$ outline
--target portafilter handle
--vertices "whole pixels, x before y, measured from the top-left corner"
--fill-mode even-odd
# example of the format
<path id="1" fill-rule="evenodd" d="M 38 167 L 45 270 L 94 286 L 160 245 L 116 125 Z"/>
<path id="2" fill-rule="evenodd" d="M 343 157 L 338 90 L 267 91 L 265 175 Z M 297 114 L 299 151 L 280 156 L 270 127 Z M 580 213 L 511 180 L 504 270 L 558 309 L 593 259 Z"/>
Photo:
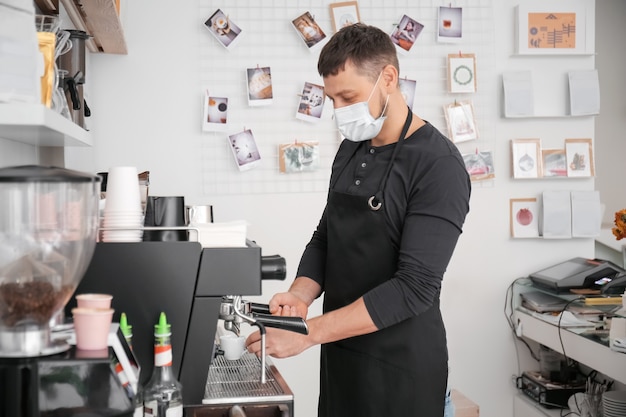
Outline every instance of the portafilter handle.
<path id="1" fill-rule="evenodd" d="M 300 317 L 276 316 L 270 314 L 269 305 L 256 303 L 249 303 L 248 307 L 253 318 L 258 322 L 260 322 L 266 326 L 295 332 L 301 334 L 308 335 L 308 326 L 305 320 Z"/>

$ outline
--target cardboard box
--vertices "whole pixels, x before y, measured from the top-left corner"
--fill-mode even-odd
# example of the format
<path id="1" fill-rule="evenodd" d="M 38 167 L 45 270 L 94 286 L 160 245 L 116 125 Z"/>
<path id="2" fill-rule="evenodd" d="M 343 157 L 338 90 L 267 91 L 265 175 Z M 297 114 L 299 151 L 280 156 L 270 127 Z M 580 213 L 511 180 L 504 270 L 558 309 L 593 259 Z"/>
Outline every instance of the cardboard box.
<path id="1" fill-rule="evenodd" d="M 479 417 L 479 406 L 471 400 L 458 391 L 452 388 L 451 393 L 451 398 L 453 403 L 455 407 L 455 417 Z"/>

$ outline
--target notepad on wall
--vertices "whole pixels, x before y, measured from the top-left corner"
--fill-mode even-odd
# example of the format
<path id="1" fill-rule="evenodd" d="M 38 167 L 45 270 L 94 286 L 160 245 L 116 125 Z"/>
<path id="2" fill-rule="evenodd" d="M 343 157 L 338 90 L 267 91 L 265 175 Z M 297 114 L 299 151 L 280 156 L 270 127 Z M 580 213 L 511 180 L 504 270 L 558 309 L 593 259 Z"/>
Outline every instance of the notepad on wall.
<path id="1" fill-rule="evenodd" d="M 568 73 L 570 98 L 570 114 L 574 116 L 591 115 L 597 115 L 600 111 L 600 90 L 597 70 L 587 70 L 585 71 L 572 71 Z"/>
<path id="2" fill-rule="evenodd" d="M 504 103 L 504 113 L 505 117 L 526 117 L 534 115 L 534 100 L 532 75 L 531 71 L 511 71 L 503 73 Z"/>
<path id="3" fill-rule="evenodd" d="M 542 198 L 543 207 L 542 214 L 542 234 L 545 239 L 572 238 L 572 222 L 571 199 L 571 195 L 570 191 L 557 190 L 559 191 L 544 191 Z"/>
<path id="4" fill-rule="evenodd" d="M 595 237 L 600 234 L 602 217 L 602 212 L 599 193 L 598 191 L 571 191 L 572 225 L 572 237 Z"/>

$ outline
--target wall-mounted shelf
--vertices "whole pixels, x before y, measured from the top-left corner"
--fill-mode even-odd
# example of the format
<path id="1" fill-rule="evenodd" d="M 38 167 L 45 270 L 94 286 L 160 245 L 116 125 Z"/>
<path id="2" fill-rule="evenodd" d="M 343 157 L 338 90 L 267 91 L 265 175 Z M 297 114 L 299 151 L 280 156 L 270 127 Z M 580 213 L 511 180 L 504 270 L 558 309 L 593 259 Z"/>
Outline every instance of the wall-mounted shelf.
<path id="1" fill-rule="evenodd" d="M 0 107 L 0 138 L 37 146 L 53 147 L 76 146 L 92 146 L 92 139 L 89 132 L 59 114 L 40 104 L 2 103 Z"/>
<path id="2" fill-rule="evenodd" d="M 119 2 L 112 0 L 92 0 L 88 1 L 70 0 L 61 0 L 63 7 L 77 30 L 82 30 L 93 37 L 86 42 L 87 49 L 91 52 L 96 52 L 116 54 L 126 54 L 128 53 L 121 21 L 119 17 Z"/>

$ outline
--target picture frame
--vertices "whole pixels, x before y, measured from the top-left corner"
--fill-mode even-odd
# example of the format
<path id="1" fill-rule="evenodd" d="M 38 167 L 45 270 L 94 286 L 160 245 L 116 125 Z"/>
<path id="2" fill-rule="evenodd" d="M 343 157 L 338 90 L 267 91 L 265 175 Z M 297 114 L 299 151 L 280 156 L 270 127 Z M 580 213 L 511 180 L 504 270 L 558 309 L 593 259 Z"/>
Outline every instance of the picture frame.
<path id="1" fill-rule="evenodd" d="M 513 177 L 518 179 L 523 178 L 538 178 L 542 176 L 541 144 L 540 139 L 536 139 L 511 139 L 511 155 L 512 173 Z"/>
<path id="2" fill-rule="evenodd" d="M 347 1 L 345 2 L 341 2 L 331 3 L 329 6 L 333 31 L 336 32 L 343 27 L 351 25 L 360 22 L 360 15 L 357 1 Z"/>
<path id="3" fill-rule="evenodd" d="M 305 13 L 292 20 L 292 25 L 295 29 L 306 46 L 311 51 L 321 46 L 323 40 L 327 38 L 324 32 L 315 20 L 314 16 L 307 10 Z"/>
<path id="4" fill-rule="evenodd" d="M 565 2 L 556 2 L 552 1 L 542 2 L 535 0 L 516 6 L 516 53 L 522 55 L 570 55 L 593 54 L 595 43 L 593 37 L 593 14 L 587 11 L 588 3 L 583 0 L 573 0 Z"/>
<path id="5" fill-rule="evenodd" d="M 421 23 L 405 14 L 400 20 L 396 27 L 390 36 L 393 43 L 396 45 L 399 52 L 405 55 L 411 49 L 424 27 Z"/>
<path id="6" fill-rule="evenodd" d="M 325 101 L 324 86 L 306 82 L 305 81 L 302 91 L 296 113 L 296 118 L 302 120 L 312 122 L 318 122 L 322 115 Z"/>
<path id="7" fill-rule="evenodd" d="M 279 171 L 282 173 L 292 173 L 308 171 L 313 171 L 319 168 L 320 160 L 319 141 L 296 142 L 293 143 L 281 144 L 279 146 Z"/>
<path id="8" fill-rule="evenodd" d="M 567 164 L 567 177 L 593 177 L 595 174 L 594 162 L 592 146 L 592 139 L 588 138 L 584 138 L 580 139 L 565 139 L 565 149 Z"/>
<path id="9" fill-rule="evenodd" d="M 463 10 L 462 7 L 454 7 L 440 6 L 438 9 L 438 16 L 437 39 L 438 42 L 447 43 L 456 43 L 461 42 L 463 33 L 462 28 L 462 14 Z"/>
<path id="10" fill-rule="evenodd" d="M 493 156 L 491 151 L 480 151 L 476 150 L 476 152 L 464 154 L 462 155 L 466 169 L 469 175 L 471 181 L 481 181 L 491 179 L 495 177 L 495 172 L 493 160 Z"/>
<path id="11" fill-rule="evenodd" d="M 228 136 L 230 146 L 234 159 L 239 171 L 247 171 L 260 164 L 261 158 L 257 144 L 251 129 L 245 129 L 238 133 Z"/>
<path id="12" fill-rule="evenodd" d="M 203 118 L 202 131 L 216 131 L 223 132 L 228 129 L 228 97 L 219 97 L 210 95 L 207 90 L 203 96 Z"/>
<path id="13" fill-rule="evenodd" d="M 271 67 L 257 67 L 255 68 L 247 68 L 246 71 L 247 80 L 246 84 L 248 96 L 248 104 L 251 106 L 260 106 L 273 104 L 273 89 L 271 75 Z"/>
<path id="14" fill-rule="evenodd" d="M 539 238 L 539 206 L 536 198 L 514 198 L 510 200 L 510 235 L 514 238 Z"/>
<path id="15" fill-rule="evenodd" d="M 474 114 L 473 105 L 471 101 L 455 101 L 456 102 L 444 106 L 444 110 L 450 139 L 456 143 L 477 139 L 479 136 Z"/>
<path id="16" fill-rule="evenodd" d="M 448 91 L 452 93 L 475 93 L 477 88 L 476 73 L 476 57 L 473 53 L 463 54 L 460 52 L 457 54 L 448 54 Z"/>
<path id="17" fill-rule="evenodd" d="M 567 177 L 567 161 L 565 149 L 542 149 L 542 171 L 543 177 Z"/>
<path id="18" fill-rule="evenodd" d="M 216 38 L 221 45 L 228 49 L 234 46 L 242 36 L 242 29 L 232 21 L 232 19 L 220 9 L 217 9 L 204 23 L 204 27 Z"/>

